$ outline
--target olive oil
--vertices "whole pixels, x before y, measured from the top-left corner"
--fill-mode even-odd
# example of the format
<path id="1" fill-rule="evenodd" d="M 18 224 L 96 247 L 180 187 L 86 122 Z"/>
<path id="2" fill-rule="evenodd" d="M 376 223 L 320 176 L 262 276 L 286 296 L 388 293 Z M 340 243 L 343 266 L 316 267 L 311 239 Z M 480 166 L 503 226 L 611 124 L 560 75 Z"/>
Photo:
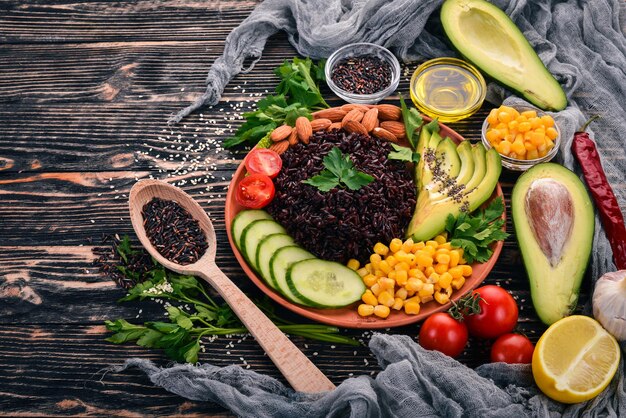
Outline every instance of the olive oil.
<path id="1" fill-rule="evenodd" d="M 442 122 L 453 122 L 468 117 L 480 108 L 485 97 L 486 89 L 484 80 L 477 70 L 461 60 L 449 58 L 443 58 L 429 61 L 421 65 L 415 72 L 411 81 L 411 98 L 420 111 L 433 118 L 437 117 Z"/>

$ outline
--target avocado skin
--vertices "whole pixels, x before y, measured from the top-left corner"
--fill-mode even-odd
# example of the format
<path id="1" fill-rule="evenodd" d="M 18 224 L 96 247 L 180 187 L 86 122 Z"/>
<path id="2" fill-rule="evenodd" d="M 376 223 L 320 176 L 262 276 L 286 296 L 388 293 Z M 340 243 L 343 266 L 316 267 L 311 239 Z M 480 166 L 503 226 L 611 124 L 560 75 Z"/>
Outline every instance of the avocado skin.
<path id="1" fill-rule="evenodd" d="M 440 16 L 444 31 L 454 49 L 466 60 L 470 62 L 491 78 L 543 110 L 560 111 L 567 107 L 567 97 L 561 86 L 540 59 L 524 35 L 510 18 L 496 6 L 483 0 L 446 0 L 442 6 Z M 506 40 L 507 36 L 515 41 L 522 55 L 512 70 L 503 63 L 493 59 L 494 48 L 498 46 L 509 47 L 504 41 L 497 42 L 492 40 Z M 471 31 L 468 23 L 472 18 L 472 12 L 481 22 L 490 19 L 481 30 Z M 516 77 L 512 75 L 520 69 L 524 72 Z M 472 39 L 471 35 L 478 36 Z M 485 37 L 480 39 L 481 34 Z"/>
<path id="2" fill-rule="evenodd" d="M 570 314 L 576 306 L 578 298 L 580 285 L 588 264 L 592 247 L 595 223 L 593 206 L 585 187 L 578 177 L 566 168 L 554 163 L 542 163 L 531 168 L 520 177 L 513 188 L 511 207 L 515 233 L 529 280 L 532 301 L 536 312 L 542 322 L 549 325 Z M 573 223 L 570 236 L 563 248 L 562 255 L 558 264 L 552 265 L 542 250 L 534 235 L 526 209 L 526 200 L 529 190 L 537 180 L 548 180 L 555 181 L 567 189 L 573 204 Z"/>

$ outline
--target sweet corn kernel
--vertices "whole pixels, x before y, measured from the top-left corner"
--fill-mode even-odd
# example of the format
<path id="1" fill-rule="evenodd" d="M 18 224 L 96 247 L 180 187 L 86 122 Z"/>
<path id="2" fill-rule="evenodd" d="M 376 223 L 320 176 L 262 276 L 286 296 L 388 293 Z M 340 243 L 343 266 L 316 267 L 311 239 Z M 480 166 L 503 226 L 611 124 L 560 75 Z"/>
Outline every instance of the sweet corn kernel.
<path id="1" fill-rule="evenodd" d="M 441 290 L 434 293 L 434 299 L 439 303 L 443 305 L 444 304 L 448 303 L 450 299 L 450 295 L 445 292 L 443 288 Z"/>
<path id="2" fill-rule="evenodd" d="M 374 275 L 378 278 L 386 276 L 386 274 L 381 270 L 375 270 L 373 274 Z"/>
<path id="3" fill-rule="evenodd" d="M 397 283 L 399 286 L 403 286 L 407 283 L 408 277 L 408 272 L 403 270 L 399 271 L 396 271 L 396 277 L 395 279 Z"/>
<path id="4" fill-rule="evenodd" d="M 438 250 L 451 250 L 452 248 L 452 247 L 450 242 L 446 242 L 446 243 L 439 245 Z"/>
<path id="5" fill-rule="evenodd" d="M 387 277 L 392 279 L 396 280 L 396 272 L 397 271 L 394 270 L 390 271 L 387 275 Z"/>
<path id="6" fill-rule="evenodd" d="M 440 274 L 444 273 L 448 271 L 448 264 L 444 264 L 438 263 L 440 264 L 436 264 L 434 268 L 435 272 L 435 273 Z"/>
<path id="7" fill-rule="evenodd" d="M 557 138 L 558 134 L 557 130 L 555 128 L 551 127 L 550 127 L 546 129 L 546 135 L 550 140 L 554 140 Z"/>
<path id="8" fill-rule="evenodd" d="M 392 294 L 387 291 L 382 291 L 378 296 L 378 303 L 390 307 L 392 306 L 394 302 L 394 298 Z"/>
<path id="9" fill-rule="evenodd" d="M 403 261 L 404 262 L 400 262 L 395 265 L 394 268 L 397 271 L 403 271 L 407 272 L 410 270 L 410 266 L 408 263 Z"/>
<path id="10" fill-rule="evenodd" d="M 414 243 L 411 249 L 411 252 L 415 254 L 417 251 L 422 249 L 426 246 L 425 245 L 423 241 L 419 241 L 421 242 Z"/>
<path id="11" fill-rule="evenodd" d="M 368 263 L 363 267 L 370 273 L 374 273 L 375 269 L 372 263 Z"/>
<path id="12" fill-rule="evenodd" d="M 408 255 L 404 250 L 400 249 L 394 255 L 395 258 L 399 263 L 408 261 Z"/>
<path id="13" fill-rule="evenodd" d="M 401 310 L 404 304 L 404 300 L 400 298 L 396 297 L 394 300 L 394 304 L 390 307 L 395 310 Z"/>
<path id="14" fill-rule="evenodd" d="M 419 278 L 421 273 L 423 276 L 423 274 L 420 269 L 415 268 L 413 268 L 409 270 L 408 275 L 410 277 Z"/>
<path id="15" fill-rule="evenodd" d="M 455 289 L 455 290 L 459 290 L 465 283 L 465 278 L 461 277 L 460 278 L 452 280 L 451 285 L 451 287 Z"/>
<path id="16" fill-rule="evenodd" d="M 428 276 L 426 283 L 429 284 L 433 284 L 438 283 L 440 277 L 438 273 L 432 273 L 432 274 Z"/>
<path id="17" fill-rule="evenodd" d="M 431 256 L 426 252 L 421 250 L 418 250 L 416 254 L 416 261 L 418 266 L 427 267 L 428 267 L 432 266 L 433 260 Z"/>
<path id="18" fill-rule="evenodd" d="M 428 247 L 433 247 L 431 248 L 436 249 L 439 245 L 439 243 L 437 241 L 433 240 L 429 240 L 424 244 Z"/>
<path id="19" fill-rule="evenodd" d="M 374 315 L 375 315 L 383 319 L 388 317 L 390 313 L 390 309 L 388 306 L 382 305 L 378 305 L 374 307 Z"/>
<path id="20" fill-rule="evenodd" d="M 402 247 L 403 242 L 399 239 L 397 238 L 393 238 L 395 239 L 392 239 L 389 246 L 390 250 L 394 253 L 401 249 Z"/>
<path id="21" fill-rule="evenodd" d="M 436 247 L 432 246 L 425 245 L 425 247 L 421 250 L 425 252 L 430 256 L 433 257 L 436 251 Z"/>
<path id="22" fill-rule="evenodd" d="M 356 271 L 359 269 L 360 265 L 359 261 L 355 259 L 349 259 L 347 263 L 347 267 L 355 271 Z"/>
<path id="23" fill-rule="evenodd" d="M 521 112 L 521 116 L 523 116 L 529 119 L 537 117 L 537 114 L 535 110 L 529 110 Z"/>
<path id="24" fill-rule="evenodd" d="M 412 238 L 409 238 L 403 242 L 401 249 L 406 253 L 410 253 L 412 249 L 414 242 Z"/>
<path id="25" fill-rule="evenodd" d="M 450 258 L 449 254 L 443 253 L 441 253 L 436 255 L 436 259 L 437 263 L 445 264 L 449 264 L 450 260 Z"/>
<path id="26" fill-rule="evenodd" d="M 366 304 L 373 305 L 377 305 L 378 303 L 377 297 L 373 294 L 371 290 L 367 289 L 364 293 L 361 298 L 362 301 Z"/>
<path id="27" fill-rule="evenodd" d="M 423 273 L 424 273 L 425 277 L 429 277 L 430 276 L 434 273 L 436 273 L 433 267 L 431 266 L 426 268 Z"/>
<path id="28" fill-rule="evenodd" d="M 382 261 L 386 261 L 387 263 L 390 267 L 394 267 L 398 262 L 397 258 L 393 255 L 389 255 Z"/>
<path id="29" fill-rule="evenodd" d="M 451 250 L 449 254 L 450 256 L 449 266 L 451 267 L 455 267 L 458 265 L 460 258 L 461 257 L 459 252 L 456 250 Z"/>
<path id="30" fill-rule="evenodd" d="M 541 119 L 542 125 L 547 128 L 555 126 L 554 125 L 554 120 L 551 116 L 547 115 L 543 115 L 540 119 Z"/>
<path id="31" fill-rule="evenodd" d="M 387 261 L 388 260 L 384 260 L 379 263 L 379 268 L 385 275 L 389 273 L 392 269 L 392 268 Z"/>
<path id="32" fill-rule="evenodd" d="M 367 275 L 363 277 L 363 281 L 366 286 L 369 287 L 373 286 L 377 281 L 378 280 L 377 276 L 376 276 L 372 274 L 367 274 Z"/>
<path id="33" fill-rule="evenodd" d="M 435 242 L 437 242 L 438 246 L 442 245 L 447 242 L 445 241 L 447 240 L 445 236 L 443 235 L 437 235 L 434 239 Z"/>
<path id="34" fill-rule="evenodd" d="M 405 287 L 407 291 L 415 291 L 413 292 L 419 291 L 423 288 L 424 284 L 421 280 L 414 278 L 409 278 L 407 282 L 405 286 Z"/>
<path id="35" fill-rule="evenodd" d="M 463 270 L 462 266 L 457 266 L 449 268 L 448 272 L 452 275 L 453 279 L 457 279 L 463 277 Z"/>
<path id="36" fill-rule="evenodd" d="M 419 314 L 420 310 L 420 304 L 416 302 L 412 301 L 413 302 L 406 302 L 404 305 L 404 312 L 407 314 L 411 315 L 415 315 Z"/>
<path id="37" fill-rule="evenodd" d="M 373 248 L 374 252 L 375 253 L 381 256 L 386 256 L 389 252 L 389 248 L 384 244 L 380 242 L 377 242 L 374 246 Z"/>
<path id="38" fill-rule="evenodd" d="M 395 293 L 395 297 L 405 300 L 407 298 L 408 294 L 407 289 L 403 287 L 400 287 Z"/>
<path id="39" fill-rule="evenodd" d="M 418 291 L 418 295 L 422 298 L 424 297 L 433 295 L 434 291 L 434 285 L 430 283 L 427 283 L 423 285 L 423 287 Z"/>
<path id="40" fill-rule="evenodd" d="M 439 281 L 436 283 L 442 288 L 449 288 L 453 279 L 450 273 L 449 272 L 445 272 L 439 276 Z"/>
<path id="41" fill-rule="evenodd" d="M 422 303 L 426 303 L 431 301 L 435 298 L 434 297 L 433 295 L 426 295 L 428 296 L 424 296 L 420 297 L 421 304 Z"/>
<path id="42" fill-rule="evenodd" d="M 378 280 L 378 283 L 381 289 L 394 291 L 392 290 L 394 289 L 396 283 L 394 279 L 390 278 L 382 278 Z"/>
<path id="43" fill-rule="evenodd" d="M 358 314 L 363 317 L 368 316 L 374 314 L 375 307 L 371 305 L 366 304 L 362 304 L 358 306 Z"/>
<path id="44" fill-rule="evenodd" d="M 462 275 L 465 277 L 471 276 L 472 272 L 472 267 L 469 265 L 462 265 Z"/>
<path id="45" fill-rule="evenodd" d="M 377 297 L 383 290 L 384 289 L 381 289 L 378 283 L 376 283 L 370 287 L 372 293 Z"/>
<path id="46" fill-rule="evenodd" d="M 379 263 L 380 263 L 382 259 L 380 255 L 375 253 L 373 254 L 371 254 L 369 260 L 374 269 L 378 269 Z"/>
<path id="47" fill-rule="evenodd" d="M 358 273 L 360 277 L 364 277 L 368 274 L 370 273 L 366 267 L 362 267 L 358 269 L 357 272 Z"/>

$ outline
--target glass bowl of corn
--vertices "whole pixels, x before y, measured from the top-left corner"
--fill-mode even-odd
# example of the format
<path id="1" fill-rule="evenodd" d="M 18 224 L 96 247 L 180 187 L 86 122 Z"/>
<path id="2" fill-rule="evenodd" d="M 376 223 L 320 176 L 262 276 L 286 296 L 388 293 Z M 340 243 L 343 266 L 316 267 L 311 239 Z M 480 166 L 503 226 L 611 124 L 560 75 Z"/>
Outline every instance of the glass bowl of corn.
<path id="1" fill-rule="evenodd" d="M 561 139 L 561 134 L 557 124 L 551 116 L 534 108 L 517 108 L 503 105 L 498 108 L 492 110 L 482 124 L 482 141 L 486 148 L 495 148 L 501 155 L 502 165 L 506 168 L 517 171 L 524 171 L 538 163 L 550 161 L 558 152 Z"/>

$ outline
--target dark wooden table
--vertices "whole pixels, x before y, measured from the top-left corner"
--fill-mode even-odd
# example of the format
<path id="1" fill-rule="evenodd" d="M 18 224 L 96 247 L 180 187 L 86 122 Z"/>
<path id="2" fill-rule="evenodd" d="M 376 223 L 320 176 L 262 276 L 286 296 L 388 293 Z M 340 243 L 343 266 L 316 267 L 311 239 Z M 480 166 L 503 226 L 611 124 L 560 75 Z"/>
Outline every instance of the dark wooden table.
<path id="1" fill-rule="evenodd" d="M 167 117 L 196 98 L 202 91 L 209 64 L 221 53 L 226 35 L 254 8 L 255 1 L 147 1 L 129 2 L 4 0 L 0 10 L 0 415 L 112 415 L 199 414 L 228 415 L 219 405 L 189 401 L 155 387 L 138 370 L 103 374 L 102 368 L 139 356 L 165 366 L 169 360 L 160 352 L 129 345 L 118 346 L 105 342 L 104 320 L 122 317 L 136 322 L 163 318 L 163 310 L 152 302 L 117 304 L 124 291 L 95 271 L 93 248 L 107 234 L 132 234 L 127 207 L 128 191 L 138 178 L 164 178 L 179 184 L 199 201 L 212 217 L 219 241 L 218 264 L 239 285 L 253 295 L 261 294 L 244 275 L 229 247 L 224 226 L 224 200 L 229 181 L 244 153 L 223 150 L 218 144 L 231 135 L 241 121 L 231 120 L 235 103 L 240 111 L 251 108 L 253 99 L 273 89 L 277 81 L 271 70 L 296 53 L 282 35 L 271 39 L 255 70 L 230 82 L 219 105 L 191 116 L 172 130 L 166 126 Z M 515 238 L 511 235 L 487 282 L 500 284 L 512 292 L 520 305 L 519 330 L 535 341 L 543 329 L 530 304 L 529 289 Z M 320 344 L 294 337 L 296 344 L 337 384 L 355 374 L 376 374 L 379 368 L 366 346 L 355 348 Z M 199 360 L 222 366 L 247 362 L 253 370 L 280 378 L 278 372 L 252 338 L 223 338 L 207 344 Z M 480 124 L 487 112 L 487 105 L 477 115 L 450 126 L 473 141 L 480 139 Z M 459 360 L 472 367 L 488 361 L 488 346 L 474 341 Z M 505 171 L 500 179 L 508 201 L 516 175 Z M 417 336 L 418 325 L 384 331 Z M 346 331 L 366 341 L 369 333 Z M 583 283 L 582 303 L 588 293 L 588 280 Z M 399 91 L 407 93 L 407 80 L 404 76 Z"/>

